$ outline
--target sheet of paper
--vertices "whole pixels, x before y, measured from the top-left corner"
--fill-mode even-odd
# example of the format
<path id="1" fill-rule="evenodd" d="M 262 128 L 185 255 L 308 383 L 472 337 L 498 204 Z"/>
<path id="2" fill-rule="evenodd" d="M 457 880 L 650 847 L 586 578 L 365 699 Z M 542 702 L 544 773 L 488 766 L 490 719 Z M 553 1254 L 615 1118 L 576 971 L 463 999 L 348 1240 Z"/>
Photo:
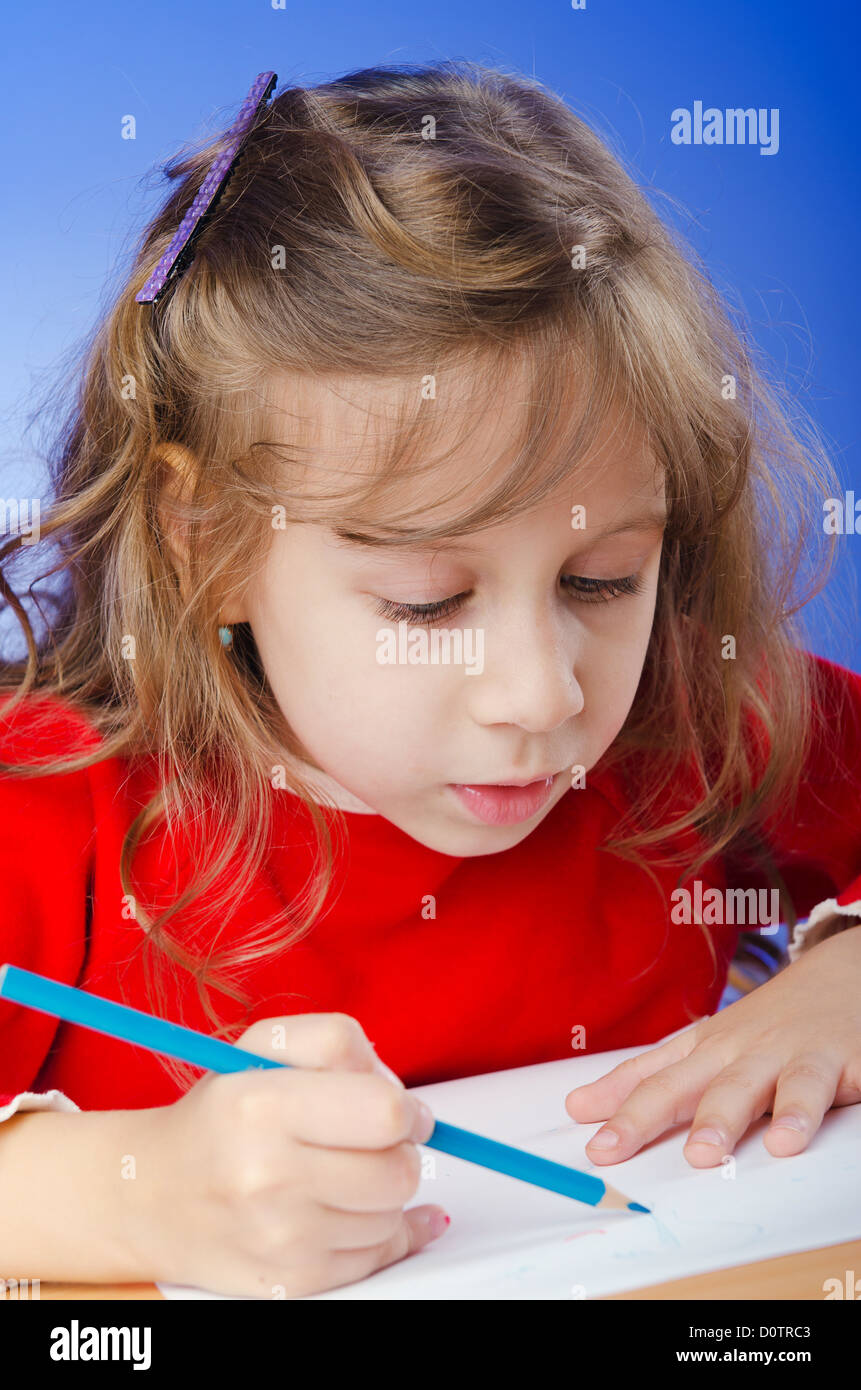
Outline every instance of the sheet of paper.
<path id="1" fill-rule="evenodd" d="M 634 1047 L 415 1088 L 438 1118 L 601 1176 L 632 1199 L 650 1207 L 652 1215 L 600 1210 L 427 1148 L 421 1150 L 426 1171 L 413 1204 L 439 1202 L 452 1218 L 448 1231 L 420 1252 L 357 1283 L 311 1296 L 316 1299 L 451 1300 L 512 1299 L 556 1300 L 587 1299 L 685 1276 L 861 1237 L 861 1104 L 831 1110 L 806 1151 L 789 1159 L 770 1156 L 761 1139 L 769 1118 L 759 1120 L 737 1146 L 733 1161 L 713 1169 L 692 1169 L 681 1152 L 688 1125 L 676 1128 L 627 1161 L 598 1169 L 584 1155 L 585 1144 L 600 1125 L 576 1125 L 566 1114 L 563 1097 L 575 1086 L 599 1078 L 621 1061 L 648 1048 Z M 218 1298 L 198 1288 L 159 1284 L 167 1299 Z M 835 1263 L 834 1278 L 845 1277 Z"/>

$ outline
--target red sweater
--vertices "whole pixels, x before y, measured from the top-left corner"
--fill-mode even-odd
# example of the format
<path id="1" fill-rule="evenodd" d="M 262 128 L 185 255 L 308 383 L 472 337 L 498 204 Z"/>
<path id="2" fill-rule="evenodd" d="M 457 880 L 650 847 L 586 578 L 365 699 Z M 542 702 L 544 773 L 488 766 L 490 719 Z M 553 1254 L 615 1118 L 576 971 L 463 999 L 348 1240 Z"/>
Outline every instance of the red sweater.
<path id="1" fill-rule="evenodd" d="M 710 925 L 716 965 L 701 926 L 672 922 L 669 905 L 678 870 L 655 868 L 656 880 L 598 848 L 626 807 L 620 778 L 597 767 L 583 788 L 569 791 L 523 843 L 494 855 L 459 858 L 424 847 L 380 815 L 345 813 L 350 839 L 324 913 L 304 939 L 281 955 L 247 968 L 241 983 L 255 1003 L 245 1022 L 292 1013 L 341 1011 L 357 1017 L 383 1060 L 410 1086 L 572 1056 L 572 1030 L 583 1026 L 586 1052 L 648 1044 L 718 1008 L 740 926 Z M 151 765 L 106 759 L 81 772 L 26 780 L 0 775 L 0 964 L 8 962 L 151 1012 L 139 949 L 143 933 L 126 909 L 118 866 L 124 832 L 155 786 Z M 772 821 L 768 839 L 801 918 L 834 896 L 838 911 L 861 916 L 861 676 L 821 661 L 829 711 L 843 711 L 809 755 L 797 805 Z M 0 999 L 0 1120 L 21 1108 L 134 1108 L 171 1103 L 181 1092 L 157 1056 Z M 237 942 L 302 890 L 311 864 L 312 840 L 309 813 L 292 793 L 274 792 L 274 829 L 266 865 L 218 940 L 219 949 Z M 27 703 L 0 727 L 0 759 L 11 762 L 67 752 L 83 736 L 97 744 L 95 732 L 62 703 L 50 701 L 50 718 L 36 738 Z M 134 884 L 157 890 L 187 880 L 191 859 L 159 832 L 147 841 L 133 865 Z M 212 1031 L 189 977 L 173 968 L 161 1015 L 202 1031 Z M 748 888 L 763 882 L 715 860 L 697 875 L 707 886 Z M 222 1020 L 241 1019 L 241 1006 L 219 994 L 214 1000 Z"/>

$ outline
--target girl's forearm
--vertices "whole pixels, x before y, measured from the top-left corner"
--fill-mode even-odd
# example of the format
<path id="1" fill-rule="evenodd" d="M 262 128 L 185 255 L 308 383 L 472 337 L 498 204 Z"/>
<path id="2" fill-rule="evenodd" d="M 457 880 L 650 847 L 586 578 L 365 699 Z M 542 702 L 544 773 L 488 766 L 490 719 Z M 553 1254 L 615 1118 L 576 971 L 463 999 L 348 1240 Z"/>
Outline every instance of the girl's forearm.
<path id="1" fill-rule="evenodd" d="M 146 1225 L 141 1186 L 135 1179 L 135 1139 L 143 1112 L 130 1111 L 56 1112 L 39 1111 L 16 1114 L 0 1125 L 0 1278 L 93 1282 L 137 1282 L 155 1277 L 140 1252 Z"/>

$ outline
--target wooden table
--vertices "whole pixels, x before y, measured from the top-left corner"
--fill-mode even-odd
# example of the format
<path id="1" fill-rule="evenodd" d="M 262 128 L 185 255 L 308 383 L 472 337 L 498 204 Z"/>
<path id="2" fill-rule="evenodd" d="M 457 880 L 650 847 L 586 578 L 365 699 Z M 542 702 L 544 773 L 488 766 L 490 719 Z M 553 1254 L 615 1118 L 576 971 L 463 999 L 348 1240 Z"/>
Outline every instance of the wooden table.
<path id="1" fill-rule="evenodd" d="M 615 1300 L 654 1300 L 789 1299 L 819 1301 L 824 1299 L 823 1283 L 828 1277 L 843 1279 L 846 1270 L 853 1270 L 861 1278 L 861 1239 L 761 1261 L 655 1285 L 606 1297 Z M 92 1285 L 43 1283 L 39 1291 L 43 1300 L 164 1300 L 154 1284 L 116 1285 Z"/>

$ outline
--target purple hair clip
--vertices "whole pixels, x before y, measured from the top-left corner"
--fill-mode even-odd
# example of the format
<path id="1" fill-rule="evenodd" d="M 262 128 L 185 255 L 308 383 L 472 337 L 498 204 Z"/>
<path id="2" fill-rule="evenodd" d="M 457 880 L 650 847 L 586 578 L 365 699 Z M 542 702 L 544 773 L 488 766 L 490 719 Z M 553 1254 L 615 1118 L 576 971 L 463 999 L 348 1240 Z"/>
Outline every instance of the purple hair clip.
<path id="1" fill-rule="evenodd" d="M 259 111 L 269 99 L 277 81 L 275 72 L 263 72 L 256 78 L 229 133 L 230 140 L 223 152 L 214 160 L 167 250 L 161 258 L 143 288 L 135 297 L 136 302 L 151 303 L 158 300 L 169 281 L 180 276 L 193 258 L 193 246 L 209 214 L 214 210 L 240 155 L 244 144 L 253 127 Z"/>

